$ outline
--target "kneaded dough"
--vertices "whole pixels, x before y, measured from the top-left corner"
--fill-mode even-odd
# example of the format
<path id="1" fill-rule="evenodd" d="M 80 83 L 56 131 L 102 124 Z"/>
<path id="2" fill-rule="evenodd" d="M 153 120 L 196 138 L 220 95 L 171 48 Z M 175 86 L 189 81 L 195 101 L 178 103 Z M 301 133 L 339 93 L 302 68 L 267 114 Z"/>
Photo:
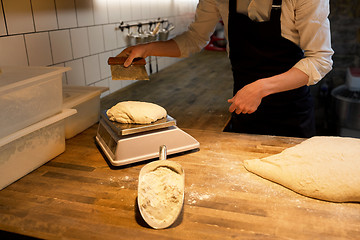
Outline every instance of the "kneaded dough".
<path id="1" fill-rule="evenodd" d="M 306 140 L 296 146 L 289 148 L 278 154 L 260 159 L 247 160 L 243 163 L 247 170 L 267 179 L 280 184 L 296 192 L 309 197 L 335 202 L 360 202 L 360 139 L 345 137 L 337 137 L 317 136 Z"/>
<path id="2" fill-rule="evenodd" d="M 133 101 L 123 101 L 125 102 L 120 102 L 108 110 L 106 111 L 107 115 L 111 121 L 116 121 L 122 123 L 148 124 L 154 122 L 167 116 L 167 111 L 162 107 L 156 104 L 147 102 Z"/>

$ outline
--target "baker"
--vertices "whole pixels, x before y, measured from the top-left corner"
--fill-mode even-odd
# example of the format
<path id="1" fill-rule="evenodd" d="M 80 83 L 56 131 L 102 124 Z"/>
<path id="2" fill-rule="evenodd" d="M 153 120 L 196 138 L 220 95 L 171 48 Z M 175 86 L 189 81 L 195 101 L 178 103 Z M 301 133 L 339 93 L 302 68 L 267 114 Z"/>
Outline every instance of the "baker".
<path id="1" fill-rule="evenodd" d="M 234 82 L 233 97 L 227 101 L 230 103 L 229 111 L 233 114 L 228 128 L 233 132 L 237 132 L 302 137 L 310 137 L 315 135 L 314 104 L 310 94 L 309 86 L 318 83 L 332 68 L 332 54 L 329 16 L 329 0 L 323 0 L 208 0 L 200 0 L 196 10 L 195 20 L 189 27 L 187 31 L 170 40 L 154 42 L 128 47 L 118 55 L 128 56 L 125 66 L 129 66 L 134 58 L 152 56 L 186 57 L 193 53 L 198 52 L 206 45 L 219 20 L 223 20 L 226 37 L 228 41 L 227 49 L 232 67 Z"/>

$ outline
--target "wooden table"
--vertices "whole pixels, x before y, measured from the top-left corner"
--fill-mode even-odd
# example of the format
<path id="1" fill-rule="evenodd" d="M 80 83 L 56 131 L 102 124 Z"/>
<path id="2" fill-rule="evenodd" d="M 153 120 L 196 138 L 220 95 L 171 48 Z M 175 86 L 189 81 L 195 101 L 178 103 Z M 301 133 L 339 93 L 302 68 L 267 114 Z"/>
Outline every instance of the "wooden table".
<path id="1" fill-rule="evenodd" d="M 66 142 L 66 151 L 62 154 L 6 188 L 0 191 L 0 231 L 0 239 L 5 236 L 13 239 L 24 238 L 16 234 L 48 239 L 225 239 L 360 239 L 360 205 L 355 203 L 333 203 L 307 198 L 246 171 L 243 165 L 243 160 L 268 156 L 300 142 L 304 139 L 228 133 L 221 132 L 229 118 L 227 98 L 231 97 L 231 73 L 225 53 L 204 52 L 178 63 L 153 76 L 150 81 L 136 83 L 121 91 L 111 94 L 102 100 L 102 109 L 106 109 L 122 100 L 139 100 L 155 102 L 165 107 L 170 115 L 177 120 L 177 125 L 197 139 L 200 143 L 200 150 L 171 157 L 170 160 L 180 163 L 185 171 L 185 201 L 182 213 L 178 220 L 171 228 L 163 230 L 155 230 L 148 227 L 141 218 L 136 204 L 138 177 L 140 170 L 147 162 L 116 168 L 109 165 L 94 140 L 97 128 L 97 124 Z M 196 64 L 203 60 L 208 68 Z"/>
<path id="2" fill-rule="evenodd" d="M 83 133 L 67 141 L 66 151 L 59 156 L 0 192 L 0 229 L 39 238 L 54 239 L 244 239 L 358 239 L 360 235 L 360 205 L 355 203 L 333 203 L 307 198 L 246 171 L 243 165 L 243 160 L 268 156 L 279 152 L 302 141 L 302 139 L 229 133 L 210 131 L 184 129 L 200 142 L 200 150 L 171 157 L 170 160 L 180 163 L 185 171 L 185 200 L 182 214 L 174 226 L 164 230 L 155 230 L 148 227 L 141 218 L 136 205 L 138 177 L 139 172 L 146 162 L 116 168 L 109 166 L 94 141 L 97 126 L 95 125 Z"/>

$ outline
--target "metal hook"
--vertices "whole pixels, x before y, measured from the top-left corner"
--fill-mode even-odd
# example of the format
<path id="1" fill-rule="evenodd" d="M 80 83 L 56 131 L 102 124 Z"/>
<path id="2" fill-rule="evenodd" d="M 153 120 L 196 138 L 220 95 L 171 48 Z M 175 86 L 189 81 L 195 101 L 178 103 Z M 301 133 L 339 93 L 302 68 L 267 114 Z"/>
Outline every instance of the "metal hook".
<path id="1" fill-rule="evenodd" d="M 149 31 L 152 32 L 153 31 L 153 27 L 152 29 L 153 25 L 153 22 L 151 20 L 149 23 Z"/>
<path id="2" fill-rule="evenodd" d="M 139 23 L 138 26 L 138 33 L 143 33 L 142 27 L 142 23 Z"/>

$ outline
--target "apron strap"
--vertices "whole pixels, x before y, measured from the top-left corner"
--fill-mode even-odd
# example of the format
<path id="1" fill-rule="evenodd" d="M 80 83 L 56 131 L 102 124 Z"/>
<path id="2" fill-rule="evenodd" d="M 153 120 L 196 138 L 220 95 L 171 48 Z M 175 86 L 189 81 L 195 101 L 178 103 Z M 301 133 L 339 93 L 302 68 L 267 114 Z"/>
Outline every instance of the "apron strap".
<path id="1" fill-rule="evenodd" d="M 273 0 L 271 11 L 270 19 L 272 20 L 276 18 L 280 20 L 281 12 L 281 8 L 282 0 Z"/>
<path id="2" fill-rule="evenodd" d="M 282 0 L 273 0 L 272 7 L 272 9 L 281 9 Z"/>

